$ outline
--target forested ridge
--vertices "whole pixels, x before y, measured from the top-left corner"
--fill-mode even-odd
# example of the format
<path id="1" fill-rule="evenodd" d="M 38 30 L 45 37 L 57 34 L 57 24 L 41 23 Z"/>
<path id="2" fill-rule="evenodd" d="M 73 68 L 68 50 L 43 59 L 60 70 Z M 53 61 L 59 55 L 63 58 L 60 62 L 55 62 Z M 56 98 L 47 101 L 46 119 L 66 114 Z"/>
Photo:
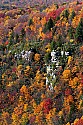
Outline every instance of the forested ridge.
<path id="1" fill-rule="evenodd" d="M 34 6 L 27 5 L 23 8 L 18 8 L 18 7 L 11 9 L 6 9 L 0 10 L 0 125 L 60 125 L 83 125 L 83 2 L 75 1 L 74 2 L 59 4 L 54 3 L 47 6 L 46 5 Z"/>

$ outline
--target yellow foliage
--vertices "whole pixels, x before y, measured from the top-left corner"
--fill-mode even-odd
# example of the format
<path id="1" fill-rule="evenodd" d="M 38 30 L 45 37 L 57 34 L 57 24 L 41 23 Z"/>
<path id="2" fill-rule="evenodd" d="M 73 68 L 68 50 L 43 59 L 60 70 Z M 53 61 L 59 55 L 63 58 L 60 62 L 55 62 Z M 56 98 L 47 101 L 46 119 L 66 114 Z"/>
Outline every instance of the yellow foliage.
<path id="1" fill-rule="evenodd" d="M 74 73 L 78 71 L 77 65 L 76 67 L 75 65 L 72 69 L 72 73 Z"/>
<path id="2" fill-rule="evenodd" d="M 29 118 L 28 117 L 27 113 L 23 113 L 22 118 L 23 119 Z"/>
<path id="3" fill-rule="evenodd" d="M 63 111 L 59 111 L 58 115 L 61 117 L 63 115 Z"/>
<path id="4" fill-rule="evenodd" d="M 70 39 L 70 43 L 73 43 L 74 41 L 74 39 Z"/>
<path id="5" fill-rule="evenodd" d="M 51 47 L 50 43 L 48 43 L 45 48 L 47 53 L 50 52 L 51 52 Z"/>
<path id="6" fill-rule="evenodd" d="M 72 86 L 70 87 L 75 88 L 77 84 L 79 81 L 78 77 L 74 77 L 74 79 L 70 79 L 69 82 L 69 86 Z"/>
<path id="7" fill-rule="evenodd" d="M 82 103 L 83 105 L 83 100 L 80 100 L 79 102 L 78 109 L 79 109 L 83 108 Z"/>
<path id="8" fill-rule="evenodd" d="M 69 103 L 71 102 L 72 104 L 73 100 L 73 96 L 71 95 L 67 96 L 69 97 L 64 97 L 64 105 L 66 110 L 69 111 L 70 111 L 70 108 Z"/>
<path id="9" fill-rule="evenodd" d="M 20 65 L 16 68 L 19 70 L 21 70 L 22 69 L 22 65 Z"/>
<path id="10" fill-rule="evenodd" d="M 75 29 L 77 27 L 80 21 L 80 16 L 78 15 L 76 16 L 75 16 L 72 22 L 72 25 Z"/>
<path id="11" fill-rule="evenodd" d="M 34 57 L 35 62 L 36 61 L 39 61 L 40 59 L 40 54 L 36 53 Z"/>
<path id="12" fill-rule="evenodd" d="M 35 82 L 39 82 L 42 78 L 42 74 L 41 76 L 39 69 L 36 74 L 35 80 L 37 81 Z"/>
<path id="13" fill-rule="evenodd" d="M 41 102 L 40 105 L 42 109 L 44 102 Z"/>
<path id="14" fill-rule="evenodd" d="M 67 27 L 69 27 L 69 23 L 67 21 L 66 26 Z"/>
<path id="15" fill-rule="evenodd" d="M 13 113 L 12 114 L 12 120 L 15 122 L 19 121 L 18 120 L 18 115 Z"/>
<path id="16" fill-rule="evenodd" d="M 36 31 L 36 27 L 35 26 L 31 24 L 30 27 L 30 28 L 32 31 Z"/>
<path id="17" fill-rule="evenodd" d="M 37 108 L 37 105 L 35 101 L 32 103 L 34 109 Z"/>
<path id="18" fill-rule="evenodd" d="M 28 104 L 24 104 L 24 111 L 26 112 L 28 108 Z"/>
<path id="19" fill-rule="evenodd" d="M 45 47 L 46 49 L 49 48 L 50 48 L 50 43 L 48 43 Z"/>
<path id="20" fill-rule="evenodd" d="M 46 23 L 46 17 L 43 17 L 41 21 L 42 26 L 44 26 Z"/>
<path id="21" fill-rule="evenodd" d="M 66 125 L 70 125 L 69 121 Z"/>
<path id="22" fill-rule="evenodd" d="M 74 57 L 69 56 L 68 59 L 68 65 L 72 62 L 73 58 Z"/>
<path id="23" fill-rule="evenodd" d="M 23 85 L 20 90 L 21 93 L 26 93 L 28 89 L 27 88 L 25 85 Z"/>
<path id="24" fill-rule="evenodd" d="M 49 114 L 46 115 L 46 119 L 49 120 L 51 119 L 52 115 L 49 111 Z"/>
<path id="25" fill-rule="evenodd" d="M 74 125 L 79 121 L 79 118 L 76 118 L 74 121 Z"/>
<path id="26" fill-rule="evenodd" d="M 30 70 L 30 66 L 26 66 L 26 70 L 29 71 Z"/>
<path id="27" fill-rule="evenodd" d="M 19 98 L 19 102 L 23 102 L 23 96 L 20 96 Z"/>
<path id="28" fill-rule="evenodd" d="M 11 87 L 12 86 L 14 82 L 8 82 L 10 83 L 6 86 Z"/>
<path id="29" fill-rule="evenodd" d="M 34 110 L 34 114 L 37 114 L 41 112 L 42 110 L 42 108 L 39 104 Z"/>
<path id="30" fill-rule="evenodd" d="M 46 36 L 45 33 L 42 32 L 41 34 L 42 40 L 44 40 Z"/>
<path id="31" fill-rule="evenodd" d="M 64 70 L 63 74 L 63 78 L 66 79 L 68 79 L 69 78 L 71 74 L 70 70 L 66 69 L 67 70 Z"/>
<path id="32" fill-rule="evenodd" d="M 83 116 L 80 118 L 83 119 Z"/>
<path id="33" fill-rule="evenodd" d="M 30 99 L 31 97 L 29 93 L 27 92 L 25 92 L 25 97 L 26 101 Z"/>
<path id="34" fill-rule="evenodd" d="M 41 36 L 42 31 L 42 27 L 40 27 L 39 30 L 39 35 Z"/>
<path id="35" fill-rule="evenodd" d="M 47 53 L 51 52 L 51 49 L 49 47 L 46 51 Z"/>
<path id="36" fill-rule="evenodd" d="M 5 73 L 2 74 L 2 79 L 4 79 L 5 75 Z"/>
<path id="37" fill-rule="evenodd" d="M 73 82 L 75 86 L 79 80 L 78 77 L 74 77 Z"/>

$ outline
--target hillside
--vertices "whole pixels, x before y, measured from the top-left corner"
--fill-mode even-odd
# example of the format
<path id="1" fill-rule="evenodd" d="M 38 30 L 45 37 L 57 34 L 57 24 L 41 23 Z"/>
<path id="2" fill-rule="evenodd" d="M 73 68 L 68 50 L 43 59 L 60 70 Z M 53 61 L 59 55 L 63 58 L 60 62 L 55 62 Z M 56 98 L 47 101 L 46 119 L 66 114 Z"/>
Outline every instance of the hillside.
<path id="1" fill-rule="evenodd" d="M 0 125 L 60 125 L 83 125 L 83 2 L 74 1 L 69 3 L 59 4 L 49 4 L 48 6 L 44 5 L 38 5 L 31 6 L 27 4 L 23 7 L 16 7 L 7 9 L 1 9 L 0 12 Z"/>
<path id="2" fill-rule="evenodd" d="M 41 6 L 42 5 L 47 5 L 47 6 L 52 4 L 55 3 L 59 4 L 68 3 L 69 3 L 77 0 L 40 0 L 42 1 L 38 0 L 0 0 L 0 8 L 4 9 L 5 8 L 9 9 L 13 6 L 14 7 L 22 7 L 23 8 L 27 5 L 28 7 L 28 5 L 32 6 L 37 5 Z M 78 0 L 80 2 L 83 0 Z"/>

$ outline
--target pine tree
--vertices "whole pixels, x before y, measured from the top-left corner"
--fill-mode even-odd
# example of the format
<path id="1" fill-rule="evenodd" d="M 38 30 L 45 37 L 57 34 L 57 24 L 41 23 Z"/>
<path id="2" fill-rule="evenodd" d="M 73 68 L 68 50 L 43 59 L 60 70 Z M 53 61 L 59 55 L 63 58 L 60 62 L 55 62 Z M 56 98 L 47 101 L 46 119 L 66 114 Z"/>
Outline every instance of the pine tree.
<path id="1" fill-rule="evenodd" d="M 56 42 L 54 41 L 52 41 L 51 44 L 51 50 L 55 49 Z"/>
<path id="2" fill-rule="evenodd" d="M 77 41 L 82 42 L 83 40 L 83 18 L 81 18 L 79 24 L 76 29 L 76 32 L 75 37 Z"/>
<path id="3" fill-rule="evenodd" d="M 29 26 L 33 24 L 33 20 L 31 18 L 28 23 Z"/>
<path id="4" fill-rule="evenodd" d="M 74 31 L 73 27 L 70 27 L 68 33 L 68 34 L 71 40 L 72 39 L 74 38 Z"/>
<path id="5" fill-rule="evenodd" d="M 69 15 L 69 11 L 66 9 L 64 12 L 64 17 L 68 19 Z"/>
<path id="6" fill-rule="evenodd" d="M 54 25 L 54 23 L 52 19 L 50 18 L 46 24 L 45 25 L 44 32 L 43 30 L 44 33 L 48 31 L 48 30 L 51 31 L 51 29 Z"/>
<path id="7" fill-rule="evenodd" d="M 47 24 L 49 30 L 51 30 L 51 29 L 54 25 L 53 20 L 50 18 L 48 22 L 48 26 Z"/>
<path id="8" fill-rule="evenodd" d="M 8 49 L 12 46 L 10 45 L 13 45 L 14 43 L 14 31 L 12 29 L 12 32 L 9 38 L 9 42 Z"/>
<path id="9" fill-rule="evenodd" d="M 70 19 L 72 20 L 75 16 L 76 15 L 74 9 L 71 14 Z"/>
<path id="10" fill-rule="evenodd" d="M 15 37 L 17 37 L 15 39 L 17 40 L 14 42 L 18 43 L 19 41 L 19 35 L 17 33 Z"/>

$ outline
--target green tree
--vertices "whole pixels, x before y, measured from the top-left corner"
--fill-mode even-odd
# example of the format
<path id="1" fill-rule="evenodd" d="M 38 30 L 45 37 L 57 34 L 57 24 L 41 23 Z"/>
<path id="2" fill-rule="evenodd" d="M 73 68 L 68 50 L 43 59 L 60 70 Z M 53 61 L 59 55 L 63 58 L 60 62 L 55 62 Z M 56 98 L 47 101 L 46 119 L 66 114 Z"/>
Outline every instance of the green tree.
<path id="1" fill-rule="evenodd" d="M 54 23 L 52 19 L 50 18 L 46 24 L 45 25 L 44 32 L 47 32 L 48 30 L 51 31 L 51 29 L 54 25 Z"/>
<path id="2" fill-rule="evenodd" d="M 29 26 L 33 24 L 33 20 L 31 18 L 28 23 Z"/>
<path id="3" fill-rule="evenodd" d="M 55 45 L 56 45 L 55 41 L 52 41 L 51 44 L 51 50 L 55 49 Z"/>
<path id="4" fill-rule="evenodd" d="M 51 30 L 51 29 L 54 25 L 53 20 L 50 18 L 47 24 L 48 29 Z"/>
<path id="5" fill-rule="evenodd" d="M 57 39 L 56 44 L 57 47 L 61 47 L 63 43 L 63 39 L 61 35 L 58 35 Z"/>
<path id="6" fill-rule="evenodd" d="M 51 58 L 51 53 L 46 53 L 44 58 L 45 62 L 45 63 L 49 63 L 49 62 Z"/>
<path id="7" fill-rule="evenodd" d="M 68 33 L 68 34 L 71 40 L 72 39 L 74 38 L 74 31 L 73 27 L 70 27 Z"/>
<path id="8" fill-rule="evenodd" d="M 70 16 L 71 21 L 75 16 L 76 15 L 74 10 L 73 10 Z"/>
<path id="9" fill-rule="evenodd" d="M 81 18 L 79 23 L 76 29 L 76 32 L 75 37 L 77 41 L 82 42 L 83 40 L 83 18 Z"/>
<path id="10" fill-rule="evenodd" d="M 16 39 L 15 37 L 16 41 L 14 42 L 18 43 L 19 41 L 19 36 L 20 35 L 16 34 Z"/>
<path id="11" fill-rule="evenodd" d="M 22 28 L 20 36 L 20 40 L 21 42 L 25 42 L 26 33 L 24 29 L 25 28 Z"/>
<path id="12" fill-rule="evenodd" d="M 56 2 L 55 4 L 55 5 L 58 10 L 59 6 Z"/>
<path id="13" fill-rule="evenodd" d="M 69 12 L 66 8 L 66 10 L 64 10 L 64 17 L 68 19 L 69 15 Z"/>
<path id="14" fill-rule="evenodd" d="M 8 48 L 9 50 L 10 46 L 14 44 L 14 31 L 12 29 L 12 32 L 9 38 L 9 43 Z"/>
<path id="15" fill-rule="evenodd" d="M 25 31 L 23 27 L 21 31 L 22 38 L 24 38 L 26 32 Z"/>

